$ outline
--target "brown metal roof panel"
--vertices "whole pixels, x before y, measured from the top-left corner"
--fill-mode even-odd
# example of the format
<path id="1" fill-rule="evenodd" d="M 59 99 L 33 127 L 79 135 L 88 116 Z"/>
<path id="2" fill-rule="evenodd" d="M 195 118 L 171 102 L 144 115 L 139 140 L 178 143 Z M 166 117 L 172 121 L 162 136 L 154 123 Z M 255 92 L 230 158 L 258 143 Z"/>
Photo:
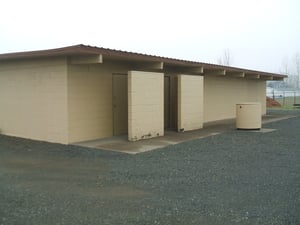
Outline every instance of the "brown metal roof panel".
<path id="1" fill-rule="evenodd" d="M 26 59 L 27 58 L 49 57 L 58 56 L 86 55 L 95 54 L 101 54 L 107 57 L 118 59 L 123 59 L 143 61 L 160 62 L 164 62 L 165 64 L 181 66 L 201 66 L 207 69 L 224 69 L 230 71 L 242 72 L 254 74 L 259 74 L 265 76 L 287 77 L 285 75 L 245 69 L 241 68 L 219 65 L 207 63 L 191 61 L 151 55 L 136 53 L 104 48 L 102 48 L 85 45 L 79 44 L 81 45 L 76 45 L 67 47 L 52 49 L 35 51 L 23 52 L 0 54 L 0 60 Z"/>

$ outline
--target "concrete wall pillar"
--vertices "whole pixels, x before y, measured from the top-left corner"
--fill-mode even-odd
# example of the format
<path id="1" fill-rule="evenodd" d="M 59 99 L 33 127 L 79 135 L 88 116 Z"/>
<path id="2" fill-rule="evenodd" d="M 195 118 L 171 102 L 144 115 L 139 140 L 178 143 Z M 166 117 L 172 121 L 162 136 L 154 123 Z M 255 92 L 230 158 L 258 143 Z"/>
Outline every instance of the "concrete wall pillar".
<path id="1" fill-rule="evenodd" d="M 162 73 L 147 72 L 135 71 L 129 71 L 128 76 L 128 140 L 133 141 L 155 137 L 164 135 L 164 74 Z"/>
<path id="2" fill-rule="evenodd" d="M 178 75 L 178 131 L 185 131 L 199 129 L 203 127 L 203 76 L 183 75 Z"/>

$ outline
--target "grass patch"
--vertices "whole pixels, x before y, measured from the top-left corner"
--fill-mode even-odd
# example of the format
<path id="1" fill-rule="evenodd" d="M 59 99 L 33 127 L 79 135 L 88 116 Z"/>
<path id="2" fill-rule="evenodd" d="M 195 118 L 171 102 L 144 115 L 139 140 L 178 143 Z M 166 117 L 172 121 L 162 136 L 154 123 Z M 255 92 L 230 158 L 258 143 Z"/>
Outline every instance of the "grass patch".
<path id="1" fill-rule="evenodd" d="M 275 98 L 275 100 L 281 104 L 283 109 L 292 109 L 295 107 L 292 105 L 296 104 L 300 104 L 300 96 L 295 96 L 297 97 L 290 96 L 292 97 L 285 97 Z"/>

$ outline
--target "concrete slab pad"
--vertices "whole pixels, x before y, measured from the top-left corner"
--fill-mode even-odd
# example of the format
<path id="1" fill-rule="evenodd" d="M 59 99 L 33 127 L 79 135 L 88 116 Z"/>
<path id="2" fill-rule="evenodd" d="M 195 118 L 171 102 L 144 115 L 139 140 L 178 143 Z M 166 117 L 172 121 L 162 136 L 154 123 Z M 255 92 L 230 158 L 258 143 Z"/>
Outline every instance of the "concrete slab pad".
<path id="1" fill-rule="evenodd" d="M 258 130 L 241 130 L 239 131 L 248 132 L 263 133 L 267 133 L 271 132 L 276 131 L 276 129 L 272 129 L 262 128 Z"/>
<path id="2" fill-rule="evenodd" d="M 210 129 L 204 130 L 188 131 L 190 132 L 179 133 L 175 131 L 165 131 L 165 135 L 163 137 L 159 137 L 151 139 L 141 140 L 135 142 L 131 142 L 127 140 L 127 136 L 118 136 L 90 141 L 75 143 L 72 145 L 78 145 L 78 146 L 107 150 L 121 152 L 131 154 L 135 154 L 144 152 L 165 147 L 171 145 L 175 145 L 183 142 L 198 139 L 218 134 L 222 132 L 215 132 Z"/>
<path id="3" fill-rule="evenodd" d="M 170 130 L 165 130 L 165 136 L 149 139 L 141 140 L 133 142 L 128 141 L 127 135 L 121 136 L 117 136 L 95 140 L 77 143 L 72 144 L 75 145 L 97 149 L 113 151 L 125 153 L 130 154 L 135 154 L 150 151 L 156 149 L 163 148 L 170 145 L 175 145 L 184 142 L 203 138 L 211 136 L 220 134 L 230 130 L 235 130 L 235 119 L 230 119 L 208 123 L 205 124 L 203 129 L 191 131 L 180 133 Z M 296 116 L 288 116 L 268 115 L 263 117 L 262 124 L 265 124 L 291 118 Z M 274 129 L 269 129 L 263 128 L 259 130 L 253 130 L 250 132 L 255 132 L 266 133 L 274 131 Z"/>

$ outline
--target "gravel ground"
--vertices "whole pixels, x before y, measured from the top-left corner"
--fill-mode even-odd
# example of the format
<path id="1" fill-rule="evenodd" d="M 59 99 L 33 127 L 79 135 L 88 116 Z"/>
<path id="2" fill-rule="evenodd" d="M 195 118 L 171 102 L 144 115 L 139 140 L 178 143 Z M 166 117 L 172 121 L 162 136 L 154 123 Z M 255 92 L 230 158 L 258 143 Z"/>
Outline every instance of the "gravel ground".
<path id="1" fill-rule="evenodd" d="M 266 133 L 231 130 L 222 134 L 184 143 L 145 153 L 133 155 L 34 141 L 4 136 L 0 136 L 0 224 L 52 224 L 144 224 L 182 225 L 201 224 L 260 224 L 285 225 L 300 224 L 300 110 L 286 111 L 275 110 L 270 113 L 282 113 L 295 114 L 299 117 L 267 124 L 263 127 L 276 130 Z"/>

